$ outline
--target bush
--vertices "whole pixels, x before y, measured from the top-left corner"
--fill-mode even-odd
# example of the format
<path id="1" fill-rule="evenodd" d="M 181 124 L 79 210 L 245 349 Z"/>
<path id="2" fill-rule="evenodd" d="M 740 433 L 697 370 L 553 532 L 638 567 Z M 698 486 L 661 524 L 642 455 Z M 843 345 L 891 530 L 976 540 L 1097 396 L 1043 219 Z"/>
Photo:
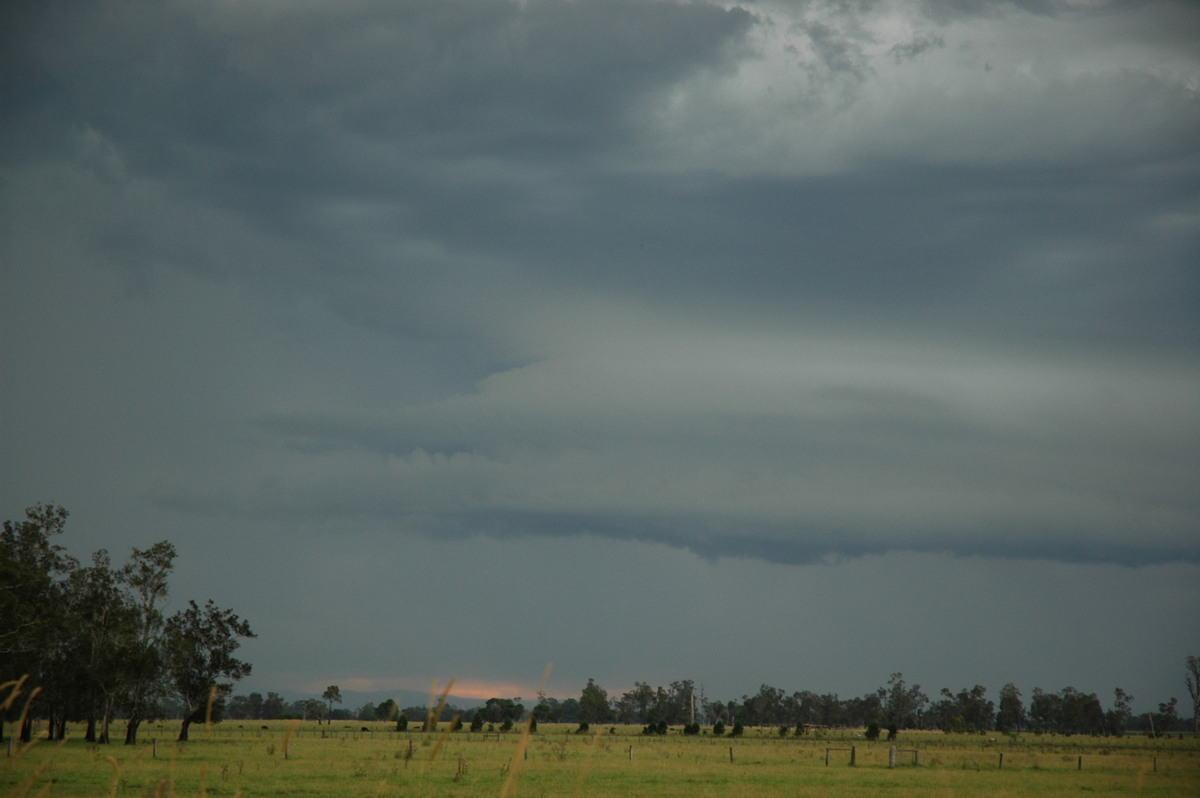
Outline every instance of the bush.
<path id="1" fill-rule="evenodd" d="M 730 732 L 731 736 L 737 737 L 742 736 L 744 732 L 744 728 L 742 722 L 735 722 Z"/>
<path id="2" fill-rule="evenodd" d="M 865 738 L 870 741 L 875 741 L 879 739 L 880 735 L 880 725 L 876 722 L 871 722 L 867 728 L 865 734 Z"/>
<path id="3" fill-rule="evenodd" d="M 396 731 L 403 732 L 407 730 L 408 726 L 408 718 L 406 714 L 402 713 L 398 716 L 396 723 Z"/>
<path id="4" fill-rule="evenodd" d="M 722 736 L 725 731 L 725 724 L 719 720 L 715 722 L 712 728 L 713 736 Z"/>
<path id="5" fill-rule="evenodd" d="M 888 732 L 887 741 L 893 741 L 897 739 L 898 733 L 897 725 L 893 723 L 888 726 Z"/>

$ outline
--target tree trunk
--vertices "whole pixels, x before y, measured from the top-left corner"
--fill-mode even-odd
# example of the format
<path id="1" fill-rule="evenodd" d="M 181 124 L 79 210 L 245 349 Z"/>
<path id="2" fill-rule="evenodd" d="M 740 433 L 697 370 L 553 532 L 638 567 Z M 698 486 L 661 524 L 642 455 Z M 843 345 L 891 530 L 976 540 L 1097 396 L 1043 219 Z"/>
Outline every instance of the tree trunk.
<path id="1" fill-rule="evenodd" d="M 96 733 L 97 723 L 94 715 L 89 715 L 86 726 L 84 741 L 88 743 L 96 743 Z"/>
<path id="2" fill-rule="evenodd" d="M 125 745 L 137 745 L 137 737 L 138 727 L 140 724 L 140 719 L 131 718 L 128 722 L 126 730 L 125 741 Z"/>
<path id="3" fill-rule="evenodd" d="M 27 716 L 23 721 L 21 728 L 19 739 L 20 742 L 25 743 L 31 742 L 32 738 L 33 720 Z"/>
<path id="4" fill-rule="evenodd" d="M 188 742 L 188 736 L 189 728 L 192 722 L 190 717 L 185 717 L 182 722 L 180 733 L 178 739 L 179 742 Z"/>

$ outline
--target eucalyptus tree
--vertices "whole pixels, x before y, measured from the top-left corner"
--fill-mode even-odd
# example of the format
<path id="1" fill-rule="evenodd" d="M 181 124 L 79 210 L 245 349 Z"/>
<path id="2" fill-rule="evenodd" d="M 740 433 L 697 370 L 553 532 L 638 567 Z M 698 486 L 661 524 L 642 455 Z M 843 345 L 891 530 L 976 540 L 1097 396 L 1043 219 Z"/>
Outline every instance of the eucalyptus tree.
<path id="1" fill-rule="evenodd" d="M 128 649 L 138 638 L 139 616 L 131 596 L 122 587 L 118 572 L 113 570 L 108 552 L 102 549 L 93 554 L 91 566 L 73 571 L 67 581 L 70 604 L 69 619 L 76 648 L 74 658 L 78 680 L 74 719 L 86 721 L 85 741 L 90 742 L 109 743 L 109 726 L 118 703 L 131 683 L 125 666 Z"/>
<path id="2" fill-rule="evenodd" d="M 39 504 L 25 510 L 25 521 L 4 521 L 0 536 L 0 658 L 5 664 L 5 677 L 27 676 L 26 684 L 40 687 L 33 709 L 44 713 L 57 699 L 56 695 L 63 686 L 62 642 L 67 636 L 67 593 L 62 582 L 78 563 L 53 539 L 62 533 L 69 513 L 66 509 L 52 504 Z M 19 736 L 26 742 L 32 737 L 32 714 L 27 714 Z M 21 706 L 18 701 L 10 709 L 10 720 L 15 717 Z M 0 715 L 0 735 L 2 739 L 4 717 Z"/>
<path id="3" fill-rule="evenodd" d="M 240 637 L 255 637 L 248 624 L 231 610 L 223 610 L 210 599 L 202 608 L 193 601 L 187 601 L 187 607 L 168 619 L 163 636 L 163 649 L 168 685 L 184 706 L 184 720 L 179 731 L 179 742 L 186 742 L 188 729 L 191 725 L 211 720 L 220 720 L 226 698 L 233 685 L 220 679 L 239 679 L 250 674 L 251 664 L 235 658 L 234 653 L 241 645 Z"/>
<path id="4" fill-rule="evenodd" d="M 999 703 L 997 719 L 997 727 L 1005 732 L 1019 731 L 1025 728 L 1027 722 L 1025 706 L 1022 701 L 1022 696 L 1018 688 L 1012 683 L 1006 683 L 999 692 Z"/>
<path id="5" fill-rule="evenodd" d="M 210 600 L 202 607 L 190 600 L 187 607 L 167 620 L 164 632 L 164 656 L 166 677 L 171 690 L 184 704 L 184 715 L 178 740 L 187 742 L 189 727 L 193 723 L 219 720 L 232 685 L 222 679 L 239 680 L 250 673 L 251 665 L 232 656 L 240 645 L 240 638 L 255 637 L 248 623 L 230 610 L 219 608 Z"/>
<path id="6" fill-rule="evenodd" d="M 888 686 L 879 688 L 878 695 L 883 707 L 884 720 L 889 727 L 904 728 L 915 728 L 919 726 L 921 715 L 929 702 L 928 697 L 922 692 L 919 684 L 907 685 L 901 672 L 891 674 Z"/>
<path id="7" fill-rule="evenodd" d="M 1192 703 L 1192 717 L 1193 733 L 1194 737 L 1200 737 L 1200 656 L 1188 656 L 1186 660 L 1186 672 L 1185 681 Z"/>
<path id="8" fill-rule="evenodd" d="M 123 704 L 127 719 L 125 744 L 136 745 L 139 726 L 146 718 L 159 713 L 165 690 L 163 679 L 162 636 L 164 624 L 163 608 L 169 593 L 168 579 L 173 568 L 176 551 L 171 542 L 163 540 L 146 549 L 133 548 L 130 562 L 121 569 L 120 578 L 132 593 L 137 615 L 135 635 L 124 649 L 123 662 L 126 685 Z"/>

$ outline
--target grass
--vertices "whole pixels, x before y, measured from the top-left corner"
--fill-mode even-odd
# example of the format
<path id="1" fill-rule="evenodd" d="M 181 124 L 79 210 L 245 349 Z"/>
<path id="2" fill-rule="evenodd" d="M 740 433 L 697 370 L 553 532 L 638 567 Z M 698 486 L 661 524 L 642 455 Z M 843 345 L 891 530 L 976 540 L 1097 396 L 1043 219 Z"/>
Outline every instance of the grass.
<path id="1" fill-rule="evenodd" d="M 148 796 L 209 798 L 275 796 L 414 796 L 418 798 L 455 798 L 459 796 L 628 798 L 642 795 L 687 798 L 752 794 L 758 798 L 778 796 L 873 796 L 885 792 L 895 798 L 923 796 L 1045 796 L 1071 794 L 1098 796 L 1200 796 L 1200 741 L 1179 739 L 1047 737 L 997 738 L 935 733 L 902 733 L 896 747 L 920 750 L 920 765 L 913 767 L 911 754 L 898 754 L 896 769 L 888 768 L 888 742 L 867 743 L 850 732 L 780 740 L 771 729 L 748 730 L 745 737 L 642 737 L 638 727 L 605 727 L 593 735 L 573 735 L 574 726 L 544 725 L 522 745 L 522 734 L 448 733 L 445 721 L 436 732 L 395 733 L 392 724 L 358 722 L 331 726 L 277 722 L 226 723 L 195 729 L 190 743 L 176 744 L 176 725 L 146 726 L 139 746 L 96 746 L 72 738 L 63 743 L 38 741 L 0 761 L 0 798 L 58 798 Z M 849 767 L 849 751 L 833 751 L 826 767 L 824 749 L 856 746 L 856 767 Z"/>

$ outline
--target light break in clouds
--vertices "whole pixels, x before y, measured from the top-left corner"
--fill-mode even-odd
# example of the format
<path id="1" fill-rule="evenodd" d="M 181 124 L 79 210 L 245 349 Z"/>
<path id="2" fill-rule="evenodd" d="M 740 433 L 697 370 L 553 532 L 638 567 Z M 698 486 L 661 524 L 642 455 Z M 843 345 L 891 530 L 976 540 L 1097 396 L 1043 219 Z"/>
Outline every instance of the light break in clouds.
<path id="1" fill-rule="evenodd" d="M 1127 689 L 1150 705 L 1182 691 L 1182 660 L 1200 643 L 1200 314 L 1200 11 L 1190 2 L 559 2 L 177 2 L 10 3 L 0 15 L 0 224 L 5 518 L 40 500 L 68 506 L 75 554 L 173 539 L 181 550 L 175 600 L 213 597 L 249 618 L 262 636 L 248 646 L 257 689 L 319 690 L 331 682 L 424 690 L 433 678 L 533 689 L 548 660 L 555 691 L 571 695 L 592 676 L 618 694 L 634 682 L 690 678 L 731 699 L 766 682 L 786 688 L 865 693 L 898 670 L 933 689 L 971 684 Z M 1016 595 L 996 642 L 980 620 Z M 897 600 L 923 622 L 898 635 Z M 341 652 L 313 658 L 317 640 Z"/>

